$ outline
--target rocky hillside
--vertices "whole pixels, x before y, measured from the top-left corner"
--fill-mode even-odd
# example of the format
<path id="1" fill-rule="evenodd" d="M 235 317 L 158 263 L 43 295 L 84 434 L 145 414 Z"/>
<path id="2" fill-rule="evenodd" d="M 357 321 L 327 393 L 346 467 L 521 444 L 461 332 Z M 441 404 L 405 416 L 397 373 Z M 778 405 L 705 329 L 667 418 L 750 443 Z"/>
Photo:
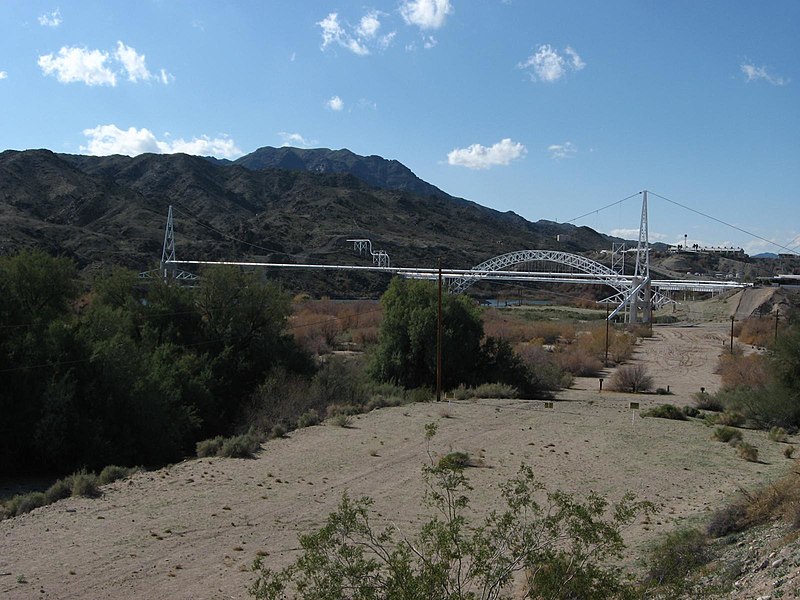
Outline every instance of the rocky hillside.
<path id="1" fill-rule="evenodd" d="M 310 151 L 299 155 L 284 149 L 285 164 L 294 164 L 290 156 L 304 156 L 311 171 L 269 167 L 262 150 L 242 159 L 248 166 L 183 155 L 154 155 L 97 157 L 56 154 L 46 150 L 0 152 L 0 253 L 11 253 L 23 247 L 38 246 L 51 252 L 73 257 L 82 268 L 115 262 L 136 269 L 151 268 L 160 256 L 167 206 L 174 205 L 178 258 L 240 259 L 254 258 L 279 262 L 359 263 L 346 239 L 365 236 L 390 254 L 393 265 L 434 265 L 440 255 L 447 266 L 468 267 L 503 252 L 527 248 L 553 248 L 577 252 L 610 247 L 610 239 L 588 228 L 546 222 L 532 223 L 513 213 L 502 213 L 464 200 L 453 198 L 420 180 L 399 163 L 369 156 L 353 163 L 353 169 L 363 164 L 379 164 L 361 179 L 352 173 L 327 172 L 329 161 Z M 357 156 L 344 150 L 331 154 L 343 160 Z M 407 191 L 415 180 L 427 193 Z M 567 232 L 570 241 L 558 243 L 554 236 Z"/>

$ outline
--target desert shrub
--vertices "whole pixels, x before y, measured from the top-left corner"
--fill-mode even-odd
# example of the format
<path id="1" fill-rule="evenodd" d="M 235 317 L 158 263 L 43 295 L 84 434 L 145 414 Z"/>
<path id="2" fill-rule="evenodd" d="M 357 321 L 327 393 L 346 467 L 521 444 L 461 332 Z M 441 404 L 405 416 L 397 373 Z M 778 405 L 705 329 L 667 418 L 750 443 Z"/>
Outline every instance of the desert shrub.
<path id="1" fill-rule="evenodd" d="M 409 402 L 414 403 L 424 403 L 433 401 L 435 397 L 434 391 L 430 388 L 426 387 L 413 388 L 415 389 L 408 390 L 407 395 Z"/>
<path id="2" fill-rule="evenodd" d="M 225 440 L 224 436 L 217 436 L 215 437 L 197 442 L 196 447 L 196 455 L 201 458 L 208 457 L 217 456 Z"/>
<path id="3" fill-rule="evenodd" d="M 72 482 L 71 477 L 64 477 L 66 478 L 59 479 L 50 486 L 48 488 L 45 492 L 45 499 L 47 504 L 53 503 L 71 496 L 72 494 Z"/>
<path id="4" fill-rule="evenodd" d="M 603 368 L 602 362 L 598 356 L 589 349 L 578 344 L 574 344 L 565 347 L 555 355 L 558 366 L 565 371 L 567 371 L 576 376 L 596 376 Z"/>
<path id="5" fill-rule="evenodd" d="M 784 456 L 788 459 L 792 459 L 794 456 L 796 450 L 795 446 L 787 446 L 784 450 Z"/>
<path id="6" fill-rule="evenodd" d="M 371 381 L 367 383 L 366 392 L 369 399 L 366 405 L 366 410 L 373 410 L 378 408 L 403 405 L 411 401 L 409 395 L 405 389 L 390 382 L 377 382 Z"/>
<path id="7" fill-rule="evenodd" d="M 686 420 L 687 418 L 686 414 L 679 408 L 671 404 L 664 404 L 643 412 L 642 413 L 642 417 L 653 417 L 676 420 Z"/>
<path id="8" fill-rule="evenodd" d="M 437 464 L 437 468 L 443 470 L 462 470 L 470 465 L 470 457 L 468 453 L 455 451 L 456 452 L 451 452 L 441 457 Z"/>
<path id="9" fill-rule="evenodd" d="M 721 401 L 716 396 L 704 391 L 694 393 L 693 396 L 695 405 L 698 409 L 719 412 L 723 411 L 724 407 Z"/>
<path id="10" fill-rule="evenodd" d="M 47 504 L 45 494 L 41 492 L 31 492 L 29 493 L 12 498 L 12 502 L 16 499 L 14 503 L 14 515 L 17 516 L 31 511 Z"/>
<path id="11" fill-rule="evenodd" d="M 718 441 L 726 443 L 731 443 L 735 444 L 742 440 L 742 434 L 739 430 L 726 426 L 720 426 L 715 429 L 713 436 Z"/>
<path id="12" fill-rule="evenodd" d="M 125 478 L 138 471 L 140 469 L 119 466 L 115 465 L 109 465 L 104 467 L 98 476 L 98 485 L 104 485 Z"/>
<path id="13" fill-rule="evenodd" d="M 764 355 L 753 353 L 746 355 L 740 352 L 724 352 L 719 359 L 717 371 L 720 375 L 723 389 L 745 388 L 754 389 L 763 387 L 768 382 L 768 362 Z"/>
<path id="14" fill-rule="evenodd" d="M 692 406 L 686 406 L 682 407 L 682 412 L 688 417 L 696 418 L 701 416 L 701 412 L 696 408 Z"/>
<path id="15" fill-rule="evenodd" d="M 224 439 L 222 444 L 218 451 L 217 455 L 222 457 L 233 458 L 251 458 L 261 449 L 261 441 L 255 433 L 249 432 Z"/>
<path id="16" fill-rule="evenodd" d="M 344 358 L 339 356 L 335 356 L 327 360 L 314 376 L 312 380 L 310 393 L 318 405 L 325 406 L 332 404 L 349 404 L 361 406 L 365 405 L 368 399 L 364 366 L 360 360 Z"/>
<path id="17" fill-rule="evenodd" d="M 781 442 L 788 442 L 788 435 L 786 431 L 783 427 L 777 426 L 773 426 L 769 432 L 769 437 L 772 441 Z"/>
<path id="18" fill-rule="evenodd" d="M 452 392 L 455 400 L 466 400 L 472 398 L 471 393 L 471 388 L 467 388 L 464 384 L 461 384 Z"/>
<path id="19" fill-rule="evenodd" d="M 614 561 L 621 557 L 624 546 L 621 530 L 641 512 L 649 512 L 653 506 L 635 501 L 629 494 L 613 507 L 595 493 L 582 500 L 563 492 L 547 493 L 534 477 L 531 467 L 521 467 L 516 477 L 500 485 L 502 504 L 478 523 L 473 523 L 467 494 L 471 488 L 463 468 L 432 463 L 423 470 L 427 490 L 422 501 L 434 514 L 413 538 L 406 538 L 393 526 L 380 531 L 373 526 L 371 498 L 354 499 L 344 493 L 338 507 L 319 530 L 300 536 L 301 556 L 281 572 L 271 571 L 258 556 L 253 566 L 257 578 L 248 590 L 258 600 L 275 600 L 291 596 L 301 600 L 347 598 L 363 600 L 385 598 L 420 598 L 464 600 L 478 596 L 464 590 L 482 590 L 481 599 L 494 600 L 501 598 L 524 572 L 530 598 L 590 598 L 598 600 L 617 598 L 632 591 Z M 546 505 L 539 505 L 537 498 L 546 493 Z M 435 424 L 425 428 L 429 435 L 435 434 Z"/>
<path id="20" fill-rule="evenodd" d="M 556 362 L 555 353 L 546 351 L 540 344 L 524 343 L 515 345 L 514 351 L 526 366 L 532 383 L 532 387 L 539 390 L 556 390 L 569 388 L 575 379 L 572 374 L 562 369 Z"/>
<path id="21" fill-rule="evenodd" d="M 478 398 L 493 398 L 497 399 L 516 398 L 519 396 L 519 392 L 515 387 L 501 383 L 485 383 L 478 386 L 472 390 L 471 397 Z"/>
<path id="22" fill-rule="evenodd" d="M 735 427 L 741 427 L 745 422 L 745 418 L 741 413 L 733 411 L 727 411 L 713 415 L 709 415 L 713 423 L 720 425 Z"/>
<path id="23" fill-rule="evenodd" d="M 269 435 L 273 438 L 283 438 L 288 432 L 287 427 L 281 423 L 276 423 L 273 427 Z"/>
<path id="24" fill-rule="evenodd" d="M 658 395 L 673 395 L 673 394 L 668 388 L 658 387 L 654 392 Z M 687 408 L 693 408 L 691 407 L 684 407 Z"/>
<path id="25" fill-rule="evenodd" d="M 710 561 L 712 557 L 708 547 L 706 534 L 696 529 L 683 529 L 668 534 L 661 540 L 649 549 L 647 556 L 647 575 L 645 581 L 646 585 L 669 589 L 676 594 L 686 591 L 689 587 L 692 573 Z"/>
<path id="26" fill-rule="evenodd" d="M 330 423 L 335 426 L 343 428 L 348 428 L 352 425 L 352 420 L 351 416 L 345 413 L 338 413 L 330 418 Z"/>
<path id="27" fill-rule="evenodd" d="M 609 356 L 615 363 L 620 364 L 629 360 L 633 353 L 637 341 L 636 336 L 629 332 L 612 329 L 610 333 L 609 344 Z"/>
<path id="28" fill-rule="evenodd" d="M 707 525 L 706 530 L 709 536 L 713 538 L 718 538 L 742 531 L 747 527 L 747 506 L 742 502 L 736 501 L 719 509 L 713 513 Z"/>
<path id="29" fill-rule="evenodd" d="M 298 428 L 303 428 L 312 426 L 320 424 L 320 418 L 318 413 L 316 410 L 310 409 L 298 417 L 297 424 Z"/>
<path id="30" fill-rule="evenodd" d="M 72 496 L 96 497 L 100 495 L 100 491 L 98 487 L 98 479 L 96 474 L 83 469 L 71 475 L 72 488 L 71 493 Z"/>
<path id="31" fill-rule="evenodd" d="M 647 374 L 646 366 L 639 364 L 632 364 L 630 365 L 624 365 L 618 368 L 611 377 L 610 384 L 611 389 L 626 392 L 642 392 L 647 391 L 652 387 L 653 383 L 652 377 Z"/>
<path id="32" fill-rule="evenodd" d="M 737 445 L 737 453 L 740 457 L 749 462 L 758 462 L 758 449 L 754 446 L 746 442 L 742 441 Z"/>
<path id="33" fill-rule="evenodd" d="M 738 328 L 737 338 L 739 342 L 750 345 L 763 347 L 771 345 L 774 339 L 774 320 L 770 318 L 765 318 L 751 317 L 741 322 Z"/>

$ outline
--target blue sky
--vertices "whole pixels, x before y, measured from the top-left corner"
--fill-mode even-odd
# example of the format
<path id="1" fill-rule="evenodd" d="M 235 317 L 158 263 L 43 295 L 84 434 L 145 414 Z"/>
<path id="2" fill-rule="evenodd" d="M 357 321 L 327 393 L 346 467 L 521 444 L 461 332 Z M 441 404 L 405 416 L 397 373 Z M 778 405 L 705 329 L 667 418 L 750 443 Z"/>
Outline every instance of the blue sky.
<path id="1" fill-rule="evenodd" d="M 263 0 L 259 1 L 169 0 L 51 2 L 0 0 L 0 149 L 48 148 L 56 152 L 96 154 L 180 151 L 233 158 L 266 145 L 339 148 L 396 159 L 448 193 L 527 218 L 566 221 L 646 189 L 784 246 L 800 249 L 800 70 L 800 3 L 795 0 L 640 1 L 438 0 Z M 708 244 L 742 246 L 752 253 L 785 250 L 651 196 L 649 207 L 651 240 Z M 576 221 L 604 232 L 636 236 L 640 207 L 636 198 Z"/>

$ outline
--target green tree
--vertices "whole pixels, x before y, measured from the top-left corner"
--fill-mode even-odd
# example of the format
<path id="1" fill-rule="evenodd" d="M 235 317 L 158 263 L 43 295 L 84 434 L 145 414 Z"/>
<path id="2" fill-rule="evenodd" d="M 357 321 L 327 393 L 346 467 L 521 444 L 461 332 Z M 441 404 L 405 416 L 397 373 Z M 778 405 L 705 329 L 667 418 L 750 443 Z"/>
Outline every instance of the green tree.
<path id="1" fill-rule="evenodd" d="M 395 278 L 380 300 L 385 311 L 379 334 L 379 342 L 371 367 L 372 375 L 382 381 L 393 381 L 405 387 L 410 388 L 435 385 L 436 375 L 437 308 L 437 289 L 431 282 Z M 479 370 L 480 358 L 480 345 L 483 334 L 483 326 L 477 308 L 464 296 L 444 294 L 442 305 L 443 335 L 443 374 L 442 381 L 445 388 L 452 388 L 461 383 L 471 384 L 475 382 Z"/>

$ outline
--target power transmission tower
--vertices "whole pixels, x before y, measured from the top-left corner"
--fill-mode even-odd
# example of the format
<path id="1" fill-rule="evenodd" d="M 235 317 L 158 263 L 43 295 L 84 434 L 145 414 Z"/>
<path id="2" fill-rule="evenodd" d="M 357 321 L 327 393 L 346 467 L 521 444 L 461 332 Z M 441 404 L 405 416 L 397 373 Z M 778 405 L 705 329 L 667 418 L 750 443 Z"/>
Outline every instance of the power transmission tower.
<path id="1" fill-rule="evenodd" d="M 199 279 L 198 275 L 181 270 L 176 267 L 176 248 L 174 232 L 174 226 L 172 206 L 170 205 L 168 209 L 168 213 L 159 269 L 140 273 L 139 277 L 145 279 L 162 278 L 165 282 L 174 281 L 194 281 Z"/>

